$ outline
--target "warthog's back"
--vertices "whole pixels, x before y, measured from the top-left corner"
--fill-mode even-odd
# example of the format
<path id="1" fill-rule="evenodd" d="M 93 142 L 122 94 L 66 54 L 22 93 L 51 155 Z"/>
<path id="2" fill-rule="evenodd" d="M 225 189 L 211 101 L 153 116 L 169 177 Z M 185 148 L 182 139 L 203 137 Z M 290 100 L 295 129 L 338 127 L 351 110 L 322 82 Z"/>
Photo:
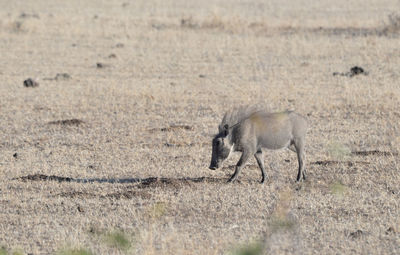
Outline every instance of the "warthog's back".
<path id="1" fill-rule="evenodd" d="M 255 143 L 257 148 L 280 149 L 289 146 L 292 140 L 297 137 L 304 137 L 307 129 L 307 124 L 305 119 L 301 115 L 288 111 L 277 113 L 271 113 L 260 111 L 258 111 L 253 113 L 241 123 L 239 127 L 235 130 L 237 138 L 240 138 L 240 141 L 235 141 L 240 143 L 241 147 L 247 143 Z"/>

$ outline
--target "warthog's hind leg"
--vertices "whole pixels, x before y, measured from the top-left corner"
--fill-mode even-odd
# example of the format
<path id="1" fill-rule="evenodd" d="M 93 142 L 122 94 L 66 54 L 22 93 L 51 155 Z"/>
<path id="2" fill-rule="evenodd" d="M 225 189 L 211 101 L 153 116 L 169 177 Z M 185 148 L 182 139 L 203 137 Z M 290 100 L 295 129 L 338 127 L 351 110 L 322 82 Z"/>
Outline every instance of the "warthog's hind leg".
<path id="1" fill-rule="evenodd" d="M 298 169 L 298 173 L 296 181 L 299 182 L 301 179 L 302 177 L 305 181 L 306 178 L 304 166 L 305 153 L 304 152 L 304 143 L 303 139 L 295 139 L 294 142 L 297 154 L 299 167 Z"/>
<path id="2" fill-rule="evenodd" d="M 261 182 L 261 183 L 265 183 L 264 182 L 266 178 L 264 163 L 262 150 L 261 149 L 257 151 L 254 155 L 261 170 L 262 177 Z"/>

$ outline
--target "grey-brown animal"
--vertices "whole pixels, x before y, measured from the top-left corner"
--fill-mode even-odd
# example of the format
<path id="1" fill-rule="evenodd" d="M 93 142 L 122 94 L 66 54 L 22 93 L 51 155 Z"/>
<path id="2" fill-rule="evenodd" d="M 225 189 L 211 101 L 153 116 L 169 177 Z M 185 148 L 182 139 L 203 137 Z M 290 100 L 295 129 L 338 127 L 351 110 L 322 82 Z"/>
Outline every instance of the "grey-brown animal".
<path id="1" fill-rule="evenodd" d="M 235 171 L 228 182 L 232 182 L 236 180 L 241 170 L 249 158 L 254 155 L 261 170 L 262 177 L 261 182 L 262 184 L 266 178 L 262 148 L 273 149 L 273 150 L 287 148 L 297 153 L 299 167 L 296 181 L 306 178 L 304 166 L 305 156 L 305 138 L 308 126 L 305 118 L 299 114 L 292 111 L 288 111 L 275 113 L 270 113 L 264 110 L 248 107 L 246 108 L 241 108 L 226 113 L 219 126 L 219 132 L 212 141 L 212 156 L 209 168 L 214 170 L 220 167 L 222 162 L 228 158 L 232 151 L 242 151 L 240 159 L 236 165 Z"/>

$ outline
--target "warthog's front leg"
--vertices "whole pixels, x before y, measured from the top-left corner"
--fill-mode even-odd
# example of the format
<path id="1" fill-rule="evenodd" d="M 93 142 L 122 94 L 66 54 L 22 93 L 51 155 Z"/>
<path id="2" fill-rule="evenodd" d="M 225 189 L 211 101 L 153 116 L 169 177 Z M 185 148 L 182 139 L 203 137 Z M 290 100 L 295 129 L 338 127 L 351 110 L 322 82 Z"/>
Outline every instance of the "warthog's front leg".
<path id="1" fill-rule="evenodd" d="M 234 174 L 231 177 L 228 181 L 228 182 L 232 182 L 236 180 L 240 172 L 244 165 L 252 154 L 249 150 L 243 150 L 243 152 L 240 159 L 239 160 L 236 166 Z"/>
<path id="2" fill-rule="evenodd" d="M 261 149 L 257 151 L 254 155 L 261 170 L 262 177 L 261 182 L 262 183 L 264 183 L 266 177 L 264 163 L 262 150 Z"/>

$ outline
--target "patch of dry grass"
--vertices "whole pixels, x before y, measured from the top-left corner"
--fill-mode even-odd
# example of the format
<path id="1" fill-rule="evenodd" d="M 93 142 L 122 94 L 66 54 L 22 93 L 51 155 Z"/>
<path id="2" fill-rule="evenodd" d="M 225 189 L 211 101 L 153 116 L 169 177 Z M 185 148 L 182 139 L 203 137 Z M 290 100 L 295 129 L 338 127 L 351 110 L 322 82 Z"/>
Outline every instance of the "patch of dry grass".
<path id="1" fill-rule="evenodd" d="M 2 54 L 0 65 L 0 219 L 0 253 L 65 254 L 254 254 L 400 254 L 399 146 L 400 98 L 398 67 L 400 63 L 397 22 L 398 1 L 267 1 L 145 1 L 127 2 L 69 1 L 55 4 L 43 0 L 0 2 L 0 47 Z M 238 183 L 226 184 L 240 155 L 236 154 L 218 171 L 209 171 L 208 166 L 211 155 L 211 140 L 226 109 L 252 103 L 264 105 L 273 111 L 292 109 L 308 117 L 310 124 L 307 140 L 307 182 L 294 183 L 297 171 L 297 156 L 289 151 L 267 151 L 265 158 L 269 180 L 263 185 L 259 185 L 260 171 L 253 160 L 243 169 Z M 349 77 L 331 74 L 348 72 L 353 66 L 361 66 L 368 74 Z M 22 82 L 29 77 L 41 83 L 37 88 L 25 88 Z M 105 68 L 98 68 L 96 63 L 103 63 Z"/>

